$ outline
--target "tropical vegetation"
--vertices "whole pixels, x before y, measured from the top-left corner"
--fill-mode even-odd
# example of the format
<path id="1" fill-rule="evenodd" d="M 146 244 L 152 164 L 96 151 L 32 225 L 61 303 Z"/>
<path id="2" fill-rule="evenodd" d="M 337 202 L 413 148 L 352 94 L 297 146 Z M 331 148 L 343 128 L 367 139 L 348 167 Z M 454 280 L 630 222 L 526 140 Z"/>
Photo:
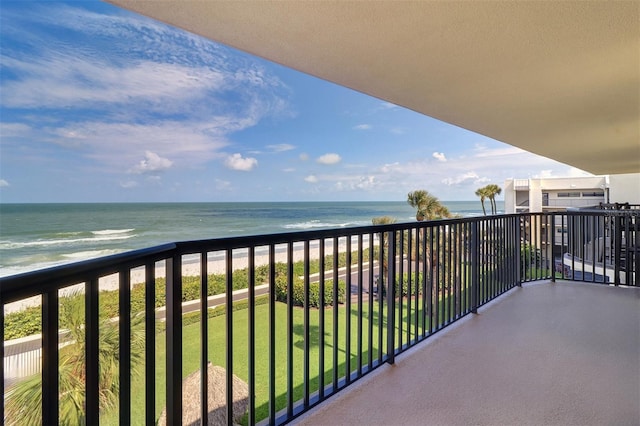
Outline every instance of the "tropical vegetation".
<path id="1" fill-rule="evenodd" d="M 436 197 L 425 190 L 414 190 L 416 191 L 409 192 L 407 196 L 407 203 L 416 209 L 416 220 L 418 221 L 431 220 L 445 218 L 449 218 L 452 216 L 449 210 Z"/>
<path id="2" fill-rule="evenodd" d="M 85 424 L 85 413 L 84 398 L 86 362 L 85 351 L 85 315 L 84 296 L 78 294 L 60 299 L 60 326 L 69 331 L 65 339 L 66 344 L 60 351 L 59 383 L 60 391 L 60 425 L 76 425 Z M 118 403 L 119 387 L 119 323 L 101 313 L 98 348 L 99 384 L 98 391 L 101 410 L 112 409 Z M 5 406 L 7 424 L 39 424 L 42 418 L 42 375 L 36 374 L 10 387 L 6 393 Z M 144 317 L 139 314 L 131 318 L 131 364 L 134 375 L 143 360 L 144 350 Z"/>
<path id="3" fill-rule="evenodd" d="M 489 184 L 484 187 L 477 189 L 475 193 L 476 196 L 480 197 L 482 208 L 484 214 L 486 217 L 485 200 L 489 198 L 491 209 L 491 214 L 493 215 L 497 214 L 497 206 L 496 202 L 495 197 L 501 193 L 502 189 L 498 185 L 494 184 Z"/>

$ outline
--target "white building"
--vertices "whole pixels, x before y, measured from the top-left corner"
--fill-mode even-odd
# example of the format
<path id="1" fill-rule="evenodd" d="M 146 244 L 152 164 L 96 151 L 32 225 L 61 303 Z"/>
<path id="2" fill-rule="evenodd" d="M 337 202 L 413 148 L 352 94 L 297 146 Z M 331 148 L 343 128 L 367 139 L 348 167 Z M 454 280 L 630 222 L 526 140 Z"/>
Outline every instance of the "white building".
<path id="1" fill-rule="evenodd" d="M 562 211 L 568 208 L 597 206 L 601 203 L 623 203 L 640 204 L 640 174 L 620 174 L 615 175 L 584 177 L 558 178 L 506 179 L 504 187 L 505 201 L 505 213 Z"/>
<path id="2" fill-rule="evenodd" d="M 568 208 L 580 208 L 597 207 L 602 203 L 628 203 L 636 206 L 640 205 L 640 174 L 619 174 L 603 176 L 558 178 L 506 179 L 504 187 L 505 201 L 505 213 L 564 211 Z M 563 241 L 563 234 L 567 232 L 567 222 L 556 222 L 553 230 L 549 229 L 546 223 L 540 223 L 540 235 L 526 237 L 533 238 L 539 247 L 546 247 L 547 252 L 547 258 L 560 257 L 565 248 L 561 246 Z M 553 245 L 547 245 L 547 241 L 553 241 Z"/>

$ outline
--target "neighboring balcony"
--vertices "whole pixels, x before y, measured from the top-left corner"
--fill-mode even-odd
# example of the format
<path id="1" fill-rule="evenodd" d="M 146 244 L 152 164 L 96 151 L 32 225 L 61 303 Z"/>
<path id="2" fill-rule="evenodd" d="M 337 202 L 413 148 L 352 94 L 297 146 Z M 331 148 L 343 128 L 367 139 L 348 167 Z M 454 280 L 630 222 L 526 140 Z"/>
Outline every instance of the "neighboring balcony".
<path id="1" fill-rule="evenodd" d="M 110 424 L 188 424 L 211 415 L 223 423 L 276 424 L 298 421 L 304 424 L 638 424 L 640 420 L 640 289 L 637 282 L 640 210 L 542 214 L 519 214 L 176 243 L 0 279 L 0 302 L 6 314 L 0 316 L 5 336 L 21 317 L 15 303 L 32 304 L 41 338 L 26 336 L 29 355 L 37 352 L 32 376 L 22 377 L 14 366 L 22 360 L 18 342 L 4 340 L 1 375 L 4 398 L 1 415 L 6 424 L 80 422 Z M 558 226 L 568 229 L 559 246 L 563 256 L 555 258 L 543 243 Z M 28 399 L 16 398 L 26 382 L 32 383 Z M 33 410 L 19 402 L 37 400 Z"/>

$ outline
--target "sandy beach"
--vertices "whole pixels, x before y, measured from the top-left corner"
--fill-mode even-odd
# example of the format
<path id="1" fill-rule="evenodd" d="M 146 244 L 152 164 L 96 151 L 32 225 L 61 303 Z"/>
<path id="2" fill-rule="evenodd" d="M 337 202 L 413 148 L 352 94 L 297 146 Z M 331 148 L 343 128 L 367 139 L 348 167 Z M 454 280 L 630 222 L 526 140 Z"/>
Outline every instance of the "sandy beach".
<path id="1" fill-rule="evenodd" d="M 226 261 L 224 252 L 209 253 L 207 268 L 209 274 L 224 274 L 226 270 Z M 199 276 L 201 268 L 199 257 L 185 256 L 183 260 L 182 269 L 182 276 Z M 38 295 L 5 305 L 4 310 L 5 314 L 21 310 L 28 307 L 40 305 L 41 299 Z M 232 264 L 232 270 L 239 270 L 249 267 L 248 249 L 234 250 Z M 113 274 L 99 278 L 99 291 L 117 290 L 119 286 L 119 274 Z M 145 267 L 131 269 L 131 286 L 145 282 Z M 262 251 L 255 251 L 254 262 L 256 267 L 269 264 L 269 253 Z M 276 263 L 289 261 L 285 245 L 276 246 L 275 259 Z M 294 244 L 293 257 L 292 262 L 304 261 L 305 254 L 303 244 Z M 85 284 L 81 283 L 63 289 L 60 294 L 62 296 L 83 291 Z M 317 243 L 310 246 L 309 255 L 310 260 L 319 259 L 319 247 Z M 164 263 L 158 263 L 155 272 L 156 278 L 166 277 L 166 268 Z M 327 241 L 325 247 L 325 255 L 333 254 L 333 248 L 331 242 Z M 338 253 L 346 252 L 346 242 L 341 242 L 338 247 Z M 356 247 L 353 243 L 352 250 Z"/>

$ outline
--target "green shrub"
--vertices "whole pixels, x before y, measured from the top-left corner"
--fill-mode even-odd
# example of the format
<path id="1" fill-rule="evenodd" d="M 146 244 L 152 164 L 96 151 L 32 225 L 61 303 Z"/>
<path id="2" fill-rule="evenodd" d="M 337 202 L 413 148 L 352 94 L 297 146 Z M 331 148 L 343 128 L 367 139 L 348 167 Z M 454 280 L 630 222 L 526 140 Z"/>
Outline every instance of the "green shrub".
<path id="1" fill-rule="evenodd" d="M 294 306 L 305 306 L 304 284 L 304 280 L 296 276 L 293 281 L 292 296 Z M 276 278 L 276 300 L 287 303 L 287 294 L 288 280 L 286 275 L 278 275 Z M 321 307 L 320 288 L 320 282 L 309 283 L 308 307 Z M 332 280 L 325 281 L 324 298 L 323 297 L 324 306 L 328 306 L 333 304 L 333 286 L 334 284 Z M 344 303 L 346 294 L 346 283 L 341 280 L 338 283 L 338 303 Z"/>
<path id="2" fill-rule="evenodd" d="M 4 341 L 41 333 L 41 309 L 39 305 L 35 307 L 30 307 L 23 310 L 10 313 L 4 316 Z"/>

